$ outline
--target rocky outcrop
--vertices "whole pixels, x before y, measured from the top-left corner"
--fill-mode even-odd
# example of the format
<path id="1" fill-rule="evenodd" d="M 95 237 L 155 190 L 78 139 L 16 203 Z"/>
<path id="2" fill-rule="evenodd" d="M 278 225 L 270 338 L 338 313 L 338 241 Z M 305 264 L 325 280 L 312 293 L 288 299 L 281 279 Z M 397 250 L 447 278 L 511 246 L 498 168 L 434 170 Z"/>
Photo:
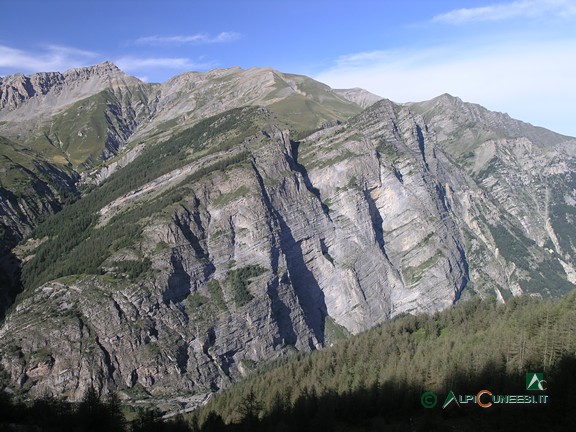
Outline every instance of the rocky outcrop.
<path id="1" fill-rule="evenodd" d="M 85 184 L 100 184 L 118 170 L 126 166 L 132 162 L 138 157 L 145 146 L 143 144 L 139 144 L 126 151 L 126 154 L 119 155 L 118 159 L 111 162 L 91 172 L 83 172 L 81 175 L 81 182 Z"/>
<path id="2" fill-rule="evenodd" d="M 360 106 L 365 109 L 366 108 L 383 99 L 383 98 L 379 96 L 360 88 L 354 88 L 350 89 L 335 89 L 334 92 L 348 100 L 352 101 Z"/>

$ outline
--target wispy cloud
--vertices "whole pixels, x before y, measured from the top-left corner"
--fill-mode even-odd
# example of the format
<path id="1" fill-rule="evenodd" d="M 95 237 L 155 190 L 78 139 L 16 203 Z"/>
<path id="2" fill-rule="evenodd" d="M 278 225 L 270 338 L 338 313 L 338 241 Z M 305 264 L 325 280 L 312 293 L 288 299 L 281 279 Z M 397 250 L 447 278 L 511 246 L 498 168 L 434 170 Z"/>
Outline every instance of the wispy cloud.
<path id="1" fill-rule="evenodd" d="M 534 18 L 555 16 L 566 18 L 576 16 L 576 0 L 520 0 L 507 3 L 495 4 L 488 6 L 473 8 L 465 8 L 453 10 L 449 12 L 438 15 L 433 18 L 433 22 L 456 24 L 460 24 L 478 21 L 499 21 L 517 18 Z"/>
<path id="2" fill-rule="evenodd" d="M 0 45 L 0 76 L 12 74 L 18 72 L 29 73 L 55 71 L 62 72 L 72 68 L 87 66 L 100 62 L 106 59 L 97 53 L 72 47 L 55 45 L 47 45 L 36 51 L 18 49 L 4 45 Z M 165 75 L 160 71 L 172 74 L 186 71 L 211 69 L 217 66 L 217 62 L 206 59 L 195 61 L 187 57 L 137 56 L 121 56 L 111 60 L 123 71 L 143 77 L 143 81 L 147 81 L 152 77 L 158 78 L 158 72 L 161 76 Z"/>
<path id="3" fill-rule="evenodd" d="M 338 57 L 335 62 L 336 66 L 335 70 L 349 70 L 370 68 L 376 65 L 385 65 L 390 69 L 406 68 L 416 64 L 437 59 L 446 48 L 437 47 L 435 48 L 412 50 L 403 48 L 362 52 Z"/>
<path id="4" fill-rule="evenodd" d="M 5 69 L 9 72 L 15 71 L 26 72 L 49 71 L 63 71 L 75 67 L 85 66 L 94 63 L 99 58 L 98 54 L 93 52 L 65 46 L 53 45 L 47 45 L 36 51 L 27 51 L 3 45 L 0 45 L 0 68 Z"/>
<path id="5" fill-rule="evenodd" d="M 234 41 L 240 39 L 240 34 L 233 32 L 222 32 L 216 35 L 211 35 L 202 33 L 187 35 L 161 36 L 157 35 L 141 37 L 135 41 L 136 44 L 141 45 L 159 46 L 168 45 L 204 44 L 225 43 Z"/>
<path id="6" fill-rule="evenodd" d="M 398 102 L 425 100 L 447 92 L 472 102 L 480 103 L 491 109 L 507 112 L 515 117 L 576 136 L 576 129 L 572 127 L 573 101 L 576 97 L 573 72 L 576 68 L 576 38 L 562 41 L 544 41 L 528 40 L 472 46 L 464 41 L 460 44 L 447 45 L 424 49 L 399 49 L 388 51 L 377 51 L 361 53 L 340 57 L 333 67 L 315 76 L 319 80 L 335 88 L 363 87 L 375 93 Z"/>
<path id="7" fill-rule="evenodd" d="M 140 57 L 123 57 L 115 60 L 114 62 L 121 70 L 132 72 L 139 72 L 148 69 L 161 69 L 184 70 L 203 70 L 214 66 L 214 63 L 195 63 L 188 58 L 180 57 L 171 58 L 167 57 L 148 57 L 144 58 Z"/>

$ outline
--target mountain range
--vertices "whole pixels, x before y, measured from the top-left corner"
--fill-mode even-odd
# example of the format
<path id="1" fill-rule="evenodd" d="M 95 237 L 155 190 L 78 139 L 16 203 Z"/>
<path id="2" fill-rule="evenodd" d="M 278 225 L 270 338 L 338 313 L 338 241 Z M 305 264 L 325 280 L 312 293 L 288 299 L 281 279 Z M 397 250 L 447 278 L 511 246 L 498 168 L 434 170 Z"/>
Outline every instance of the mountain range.
<path id="1" fill-rule="evenodd" d="M 560 297 L 576 284 L 576 139 L 531 125 L 446 94 L 425 102 L 398 104 L 360 89 L 336 90 L 307 77 L 264 68 L 236 68 L 181 74 L 162 84 L 145 83 L 107 63 L 60 73 L 19 74 L 0 78 L 0 308 L 0 364 L 3 376 L 13 389 L 33 396 L 56 395 L 77 401 L 90 385 L 102 394 L 114 390 L 129 400 L 182 398 L 192 405 L 245 376 L 260 363 L 297 351 L 314 351 L 403 314 L 442 311 L 463 298 L 495 296 L 502 302 L 524 293 L 547 298 Z"/>

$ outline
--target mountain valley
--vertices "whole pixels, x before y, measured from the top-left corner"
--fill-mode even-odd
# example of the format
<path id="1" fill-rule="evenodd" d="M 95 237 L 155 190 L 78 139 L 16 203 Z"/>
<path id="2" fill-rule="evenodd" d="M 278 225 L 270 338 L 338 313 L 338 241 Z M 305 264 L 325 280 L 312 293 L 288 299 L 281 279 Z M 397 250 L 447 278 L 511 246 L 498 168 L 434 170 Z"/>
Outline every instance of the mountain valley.
<path id="1" fill-rule="evenodd" d="M 181 74 L 162 84 L 144 83 L 108 63 L 66 72 L 8 76 L 0 79 L 0 304 L 3 316 L 0 326 L 0 365 L 12 389 L 34 397 L 50 395 L 78 401 L 91 385 L 100 395 L 115 391 L 131 401 L 189 395 L 200 399 L 245 377 L 258 365 L 294 352 L 316 351 L 404 314 L 437 313 L 464 299 L 494 297 L 502 304 L 522 294 L 557 299 L 576 287 L 576 139 L 539 128 L 445 94 L 426 102 L 398 104 L 360 89 L 336 90 L 304 76 L 283 73 L 267 68 L 236 68 Z"/>

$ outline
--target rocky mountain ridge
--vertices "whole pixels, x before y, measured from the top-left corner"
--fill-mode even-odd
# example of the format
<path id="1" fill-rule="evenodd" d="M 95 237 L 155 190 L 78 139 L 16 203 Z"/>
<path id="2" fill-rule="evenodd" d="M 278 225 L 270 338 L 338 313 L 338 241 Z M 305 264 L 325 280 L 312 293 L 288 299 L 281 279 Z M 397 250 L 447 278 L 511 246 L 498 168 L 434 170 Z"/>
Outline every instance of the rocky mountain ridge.
<path id="1" fill-rule="evenodd" d="M 121 145 L 109 147 L 101 128 L 99 146 L 91 147 L 92 160 L 81 150 L 88 122 L 70 122 L 67 131 L 84 130 L 83 136 L 69 134 L 67 154 L 54 152 L 51 160 L 38 153 L 16 163 L 16 156 L 33 147 L 35 132 L 16 143 L 2 181 L 14 191 L 20 183 L 6 180 L 17 164 L 57 163 L 56 155 L 69 158 L 58 168 L 92 185 L 80 199 L 46 220 L 19 249 L 25 289 L 0 327 L 0 363 L 13 387 L 33 395 L 54 394 L 77 400 L 89 384 L 103 393 L 116 389 L 129 399 L 203 394 L 220 389 L 248 373 L 257 364 L 293 351 L 315 350 L 403 313 L 434 312 L 448 307 L 463 296 L 495 296 L 503 301 L 522 292 L 555 298 L 573 287 L 575 280 L 576 213 L 574 139 L 543 130 L 446 95 L 427 102 L 400 105 L 356 90 L 336 91 L 311 79 L 266 69 L 233 69 L 181 75 L 165 83 L 103 90 L 105 103 L 94 103 L 94 95 L 65 107 L 63 112 L 75 116 L 92 104 L 94 114 L 108 113 L 107 130 L 128 131 Z M 20 217 L 3 195 L 0 209 L 4 228 Z M 29 191 L 13 200 L 19 206 L 34 193 Z M 0 124 L 0 132 L 13 133 L 14 123 Z"/>
<path id="2" fill-rule="evenodd" d="M 9 274 L 14 261 L 10 251 L 15 244 L 27 236 L 40 220 L 57 211 L 74 196 L 78 196 L 78 184 L 98 184 L 118 168 L 132 161 L 143 147 L 142 141 L 166 139 L 183 127 L 187 127 L 207 116 L 245 105 L 274 105 L 287 121 L 300 115 L 306 128 L 315 128 L 324 123 L 344 120 L 349 115 L 360 111 L 361 107 L 332 91 L 329 87 L 303 76 L 284 74 L 269 68 L 215 70 L 204 73 L 184 73 L 162 84 L 145 83 L 120 71 L 113 63 L 105 62 L 91 67 L 72 69 L 64 73 L 39 73 L 28 76 L 20 74 L 0 78 L 0 134 L 6 144 L 0 158 L 0 186 L 4 191 L 0 207 L 4 227 L 0 263 L 7 262 L 5 274 Z"/>
<path id="3" fill-rule="evenodd" d="M 285 110 L 284 120 L 294 122 L 297 116 L 299 124 L 314 129 L 322 123 L 345 119 L 349 115 L 358 113 L 364 107 L 324 85 L 303 76 L 284 74 L 269 68 L 255 68 L 244 70 L 239 68 L 183 73 L 161 84 L 145 83 L 122 72 L 109 61 L 92 67 L 73 69 L 64 73 L 40 73 L 27 76 L 20 74 L 4 77 L 0 82 L 0 135 L 45 149 L 56 158 L 66 160 L 82 171 L 83 165 L 93 166 L 114 156 L 127 142 L 167 132 L 169 136 L 180 123 L 189 124 L 211 115 L 246 105 L 275 106 L 280 115 Z M 365 100 L 378 99 L 374 95 L 362 94 Z"/>
<path id="4" fill-rule="evenodd" d="M 97 93 L 107 88 L 123 85 L 133 85 L 142 83 L 138 79 L 127 75 L 110 62 L 105 62 L 94 66 L 71 69 L 64 73 L 54 72 L 43 72 L 30 75 L 18 74 L 0 78 L 0 119 L 20 120 L 32 118 L 40 114 L 44 115 L 68 105 Z M 11 113 L 18 111 L 17 115 Z"/>

